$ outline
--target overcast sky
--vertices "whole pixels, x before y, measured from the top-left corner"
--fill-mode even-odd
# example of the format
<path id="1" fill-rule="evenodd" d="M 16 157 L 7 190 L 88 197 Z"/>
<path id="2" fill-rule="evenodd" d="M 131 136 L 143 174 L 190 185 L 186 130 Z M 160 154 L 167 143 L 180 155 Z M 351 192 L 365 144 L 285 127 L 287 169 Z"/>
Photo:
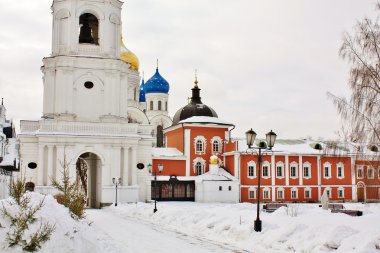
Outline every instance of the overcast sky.
<path id="1" fill-rule="evenodd" d="M 340 127 L 339 117 L 331 101 L 327 99 L 326 92 L 329 91 L 340 96 L 348 96 L 347 81 L 349 69 L 347 63 L 339 58 L 338 53 L 344 31 L 352 32 L 354 24 L 366 16 L 376 17 L 375 0 L 184 0 L 127 0 L 123 7 L 123 34 L 126 45 L 140 58 L 140 70 L 145 72 L 145 80 L 154 74 L 156 59 L 160 61 L 160 74 L 170 82 L 169 112 L 171 116 L 181 107 L 185 105 L 193 87 L 194 69 L 198 69 L 199 85 L 203 102 L 213 108 L 222 119 L 235 124 L 234 136 L 241 136 L 251 127 L 261 136 L 272 129 L 281 139 L 309 137 L 330 139 L 336 137 L 336 132 Z M 42 114 L 42 74 L 40 70 L 43 58 L 51 53 L 51 34 L 52 20 L 50 8 L 52 0 L 0 0 L 0 96 L 4 97 L 8 118 L 21 119 L 39 119 Z"/>

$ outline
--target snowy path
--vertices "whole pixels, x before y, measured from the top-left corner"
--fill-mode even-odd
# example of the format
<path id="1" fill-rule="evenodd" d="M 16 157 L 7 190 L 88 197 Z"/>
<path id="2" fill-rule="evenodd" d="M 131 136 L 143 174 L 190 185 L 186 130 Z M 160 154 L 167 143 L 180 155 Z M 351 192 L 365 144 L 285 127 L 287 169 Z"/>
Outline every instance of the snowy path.
<path id="1" fill-rule="evenodd" d="M 93 222 L 92 226 L 97 230 L 104 232 L 108 238 L 100 238 L 100 240 L 111 240 L 112 242 L 108 241 L 107 244 L 113 244 L 118 248 L 120 252 L 127 253 L 131 252 L 136 253 L 150 253 L 152 252 L 159 253 L 163 252 L 168 253 L 174 252 L 189 253 L 206 253 L 215 252 L 222 253 L 226 252 L 242 253 L 247 251 L 237 249 L 233 249 L 227 246 L 215 244 L 208 241 L 178 233 L 162 229 L 160 227 L 150 224 L 145 224 L 139 221 L 133 220 L 129 218 L 121 217 L 103 210 L 93 210 L 86 210 L 87 218 Z"/>

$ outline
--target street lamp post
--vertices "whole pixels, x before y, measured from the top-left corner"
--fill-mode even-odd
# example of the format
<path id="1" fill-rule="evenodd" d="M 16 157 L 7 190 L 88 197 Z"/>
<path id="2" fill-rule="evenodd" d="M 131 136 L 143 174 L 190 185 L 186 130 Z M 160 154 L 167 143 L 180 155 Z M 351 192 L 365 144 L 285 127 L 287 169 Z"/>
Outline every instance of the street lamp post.
<path id="1" fill-rule="evenodd" d="M 257 232 L 261 232 L 262 228 L 262 223 L 260 219 L 259 212 L 260 214 L 260 201 L 261 189 L 260 191 L 261 183 L 261 168 L 263 151 L 264 153 L 267 151 L 271 151 L 274 144 L 277 136 L 272 130 L 268 133 L 266 135 L 266 143 L 264 142 L 260 142 L 257 148 L 251 146 L 255 143 L 254 142 L 256 137 L 256 133 L 251 128 L 250 130 L 246 132 L 247 143 L 248 149 L 251 149 L 253 153 L 254 152 L 258 154 L 258 185 L 257 204 L 257 217 L 254 223 L 254 230 Z M 256 151 L 254 150 L 258 150 L 258 153 Z"/>
<path id="2" fill-rule="evenodd" d="M 112 181 L 115 186 L 116 194 L 115 202 L 115 206 L 117 206 L 117 197 L 118 185 L 121 185 L 121 178 L 115 179 L 117 178 L 112 178 Z"/>
<path id="3" fill-rule="evenodd" d="M 149 172 L 150 171 L 154 173 L 154 202 L 155 200 L 154 205 L 154 209 L 153 211 L 154 213 L 157 212 L 157 169 L 154 169 L 154 171 L 152 171 L 152 166 L 153 165 L 149 164 L 148 165 Z M 160 174 L 163 170 L 163 164 L 158 164 L 158 170 Z"/>

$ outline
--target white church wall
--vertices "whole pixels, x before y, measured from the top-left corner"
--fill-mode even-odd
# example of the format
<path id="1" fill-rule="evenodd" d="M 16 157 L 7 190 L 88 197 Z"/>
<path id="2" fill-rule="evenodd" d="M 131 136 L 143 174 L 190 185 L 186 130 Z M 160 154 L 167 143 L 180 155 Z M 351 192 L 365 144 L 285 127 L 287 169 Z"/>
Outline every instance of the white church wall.
<path id="1" fill-rule="evenodd" d="M 196 182 L 195 199 L 196 202 L 210 202 L 231 203 L 239 203 L 239 185 L 238 181 L 203 181 L 201 182 Z M 228 188 L 231 187 L 231 190 Z M 221 186 L 221 191 L 220 189 Z"/>

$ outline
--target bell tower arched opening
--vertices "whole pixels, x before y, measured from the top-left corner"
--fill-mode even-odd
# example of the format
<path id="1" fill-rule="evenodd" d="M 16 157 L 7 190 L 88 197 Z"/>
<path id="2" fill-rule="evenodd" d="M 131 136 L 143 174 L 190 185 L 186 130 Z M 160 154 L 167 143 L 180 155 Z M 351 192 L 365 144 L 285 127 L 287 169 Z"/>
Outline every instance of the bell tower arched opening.
<path id="1" fill-rule="evenodd" d="M 101 179 L 101 160 L 96 154 L 87 152 L 82 154 L 78 159 L 76 163 L 76 168 L 77 178 L 82 190 L 86 195 L 86 202 L 88 207 L 93 208 L 100 208 Z"/>
<path id="2" fill-rule="evenodd" d="M 85 43 L 99 45 L 99 37 L 98 39 L 99 33 L 99 22 L 97 18 L 93 14 L 87 13 L 83 13 L 79 18 L 79 28 L 80 26 L 79 35 L 79 42 L 80 44 Z"/>

